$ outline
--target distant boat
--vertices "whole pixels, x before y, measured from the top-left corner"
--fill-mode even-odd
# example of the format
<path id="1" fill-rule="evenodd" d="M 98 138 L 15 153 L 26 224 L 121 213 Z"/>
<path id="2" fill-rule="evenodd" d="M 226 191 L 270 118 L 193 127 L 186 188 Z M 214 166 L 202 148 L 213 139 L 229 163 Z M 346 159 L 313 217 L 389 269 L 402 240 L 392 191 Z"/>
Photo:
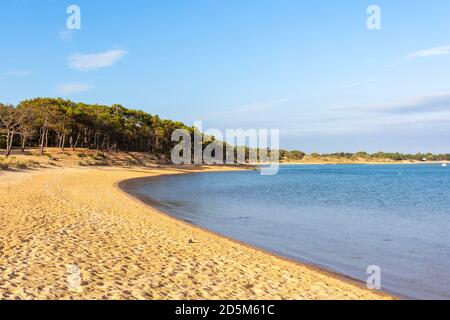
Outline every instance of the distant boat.
<path id="1" fill-rule="evenodd" d="M 448 164 L 444 163 L 443 162 L 442 167 L 447 167 L 447 165 Z"/>

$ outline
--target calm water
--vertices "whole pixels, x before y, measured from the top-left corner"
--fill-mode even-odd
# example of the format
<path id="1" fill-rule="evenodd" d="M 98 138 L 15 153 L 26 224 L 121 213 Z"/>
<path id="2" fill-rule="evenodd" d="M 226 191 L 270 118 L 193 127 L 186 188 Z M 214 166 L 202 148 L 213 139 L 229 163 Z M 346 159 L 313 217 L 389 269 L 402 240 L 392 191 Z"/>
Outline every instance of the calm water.
<path id="1" fill-rule="evenodd" d="M 408 298 L 431 299 L 450 299 L 450 168 L 444 168 L 439 165 L 339 166 L 309 166 L 283 166 L 278 175 L 270 177 L 260 175 L 255 171 L 195 174 L 165 177 L 134 183 L 134 194 L 157 202 L 160 209 L 176 217 L 219 233 L 296 260 L 314 264 L 365 281 L 368 276 L 366 272 L 368 265 L 381 266 L 383 289 Z"/>

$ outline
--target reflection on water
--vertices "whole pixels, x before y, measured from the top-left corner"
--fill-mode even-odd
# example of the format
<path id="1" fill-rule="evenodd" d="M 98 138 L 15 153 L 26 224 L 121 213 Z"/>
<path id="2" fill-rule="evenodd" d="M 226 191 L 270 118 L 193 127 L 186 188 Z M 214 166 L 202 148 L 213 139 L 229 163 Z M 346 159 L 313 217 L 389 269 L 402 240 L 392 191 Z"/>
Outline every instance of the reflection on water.
<path id="1" fill-rule="evenodd" d="M 411 298 L 450 298 L 450 170 L 439 165 L 419 165 L 359 166 L 354 165 L 319 166 L 309 165 L 305 166 L 283 166 L 277 176 L 261 176 L 255 171 L 189 174 L 157 178 L 137 183 L 133 186 L 134 192 L 139 196 L 155 200 L 158 208 L 176 217 L 219 233 L 300 261 L 312 263 L 365 281 L 368 276 L 366 272 L 368 265 L 381 266 L 383 289 Z"/>

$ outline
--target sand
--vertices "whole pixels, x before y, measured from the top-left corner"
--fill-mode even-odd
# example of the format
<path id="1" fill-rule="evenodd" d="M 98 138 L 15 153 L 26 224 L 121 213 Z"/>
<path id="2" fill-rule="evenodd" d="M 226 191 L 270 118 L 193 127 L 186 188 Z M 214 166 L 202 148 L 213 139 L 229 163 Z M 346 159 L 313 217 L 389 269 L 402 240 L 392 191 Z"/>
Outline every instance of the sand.
<path id="1" fill-rule="evenodd" d="M 0 299 L 391 299 L 388 295 L 369 291 L 359 284 L 309 266 L 291 262 L 189 225 L 167 216 L 129 196 L 116 187 L 120 181 L 154 175 L 183 173 L 191 170 L 167 168 L 156 169 L 92 168 L 61 168 L 31 171 L 20 173 L 0 173 Z"/>

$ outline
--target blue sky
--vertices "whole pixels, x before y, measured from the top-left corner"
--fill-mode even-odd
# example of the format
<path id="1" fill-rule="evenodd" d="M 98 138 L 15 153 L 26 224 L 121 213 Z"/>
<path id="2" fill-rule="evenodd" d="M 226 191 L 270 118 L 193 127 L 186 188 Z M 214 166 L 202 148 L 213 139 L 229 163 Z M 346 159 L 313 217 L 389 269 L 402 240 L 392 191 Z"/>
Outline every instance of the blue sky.
<path id="1" fill-rule="evenodd" d="M 282 147 L 316 152 L 355 151 L 450 152 L 450 2 L 446 0 L 398 0 L 394 1 L 332 0 L 211 0 L 179 1 L 147 0 L 123 1 L 3 0 L 0 6 L 0 102 L 15 104 L 24 99 L 40 96 L 62 97 L 85 102 L 107 104 L 118 103 L 189 124 L 202 119 L 205 128 L 280 128 Z M 81 30 L 70 32 L 66 29 L 67 7 L 73 3 L 81 8 Z M 382 29 L 374 31 L 366 27 L 367 7 L 373 3 L 381 8 Z"/>

